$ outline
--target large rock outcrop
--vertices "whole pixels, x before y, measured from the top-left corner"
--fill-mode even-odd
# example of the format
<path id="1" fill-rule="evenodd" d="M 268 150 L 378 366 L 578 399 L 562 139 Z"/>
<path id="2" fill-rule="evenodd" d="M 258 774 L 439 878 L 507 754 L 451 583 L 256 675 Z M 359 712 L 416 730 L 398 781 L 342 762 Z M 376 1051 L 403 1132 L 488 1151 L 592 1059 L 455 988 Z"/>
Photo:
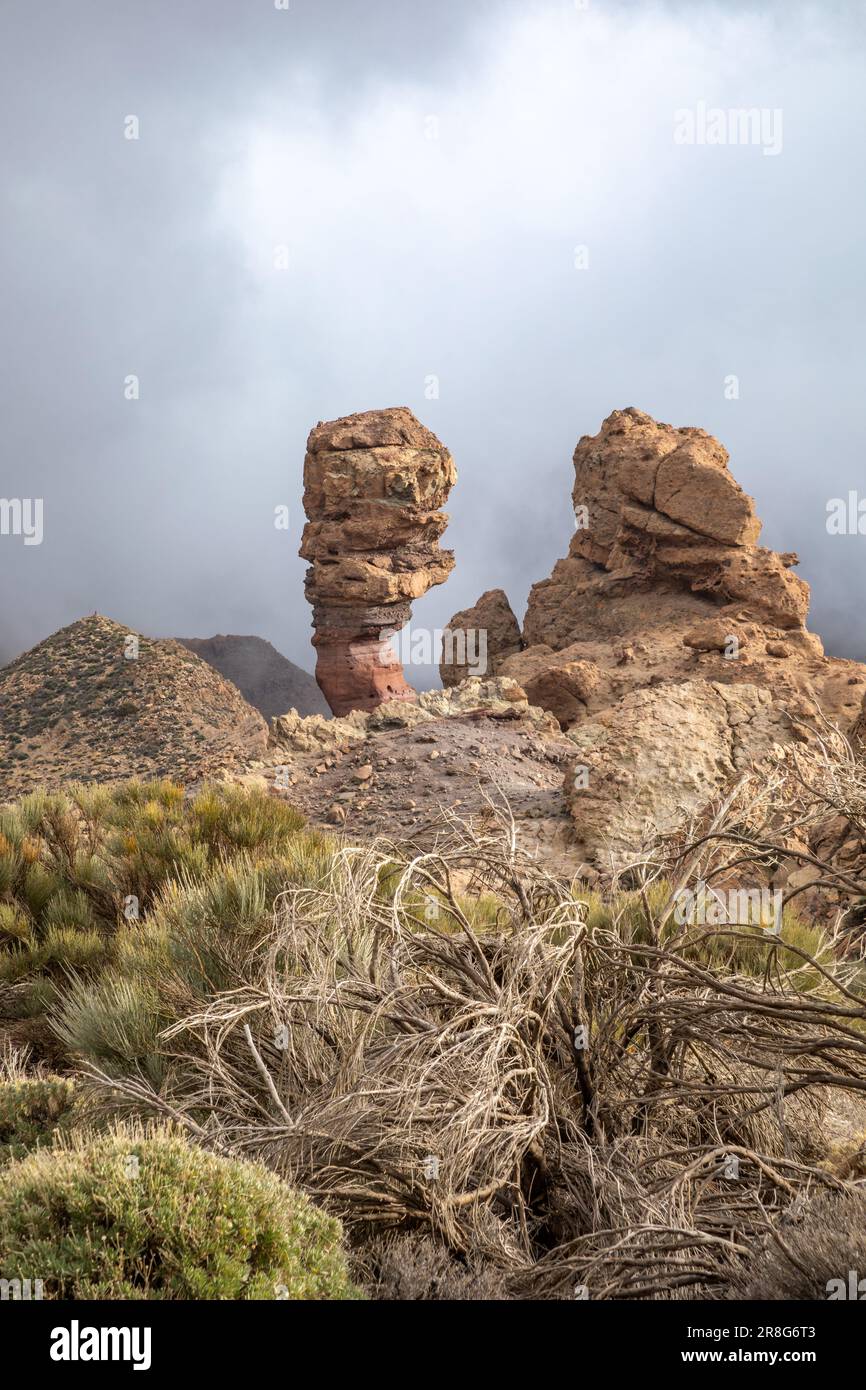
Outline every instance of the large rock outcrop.
<path id="1" fill-rule="evenodd" d="M 866 682 L 866 671 L 858 663 L 825 657 L 820 639 L 806 629 L 809 586 L 793 572 L 798 558 L 792 553 L 779 554 L 757 544 L 761 526 L 752 502 L 730 473 L 725 448 L 703 430 L 664 425 L 631 407 L 611 413 L 596 436 L 583 436 L 574 451 L 574 533 L 567 556 L 531 591 L 523 628 L 523 649 L 492 662 L 489 672 L 517 679 L 533 702 L 552 710 L 565 730 L 609 707 L 629 692 L 647 685 L 695 679 L 767 686 L 779 701 L 812 702 L 847 730 L 858 712 Z"/>
<path id="2" fill-rule="evenodd" d="M 543 642 L 556 650 L 584 637 L 623 637 L 629 631 L 642 637 L 686 623 L 692 625 L 708 615 L 758 623 L 770 629 L 802 635 L 808 609 L 809 587 L 791 571 L 798 558 L 792 554 L 780 555 L 756 545 L 761 527 L 752 502 L 729 472 L 727 452 L 719 442 L 699 428 L 676 429 L 632 408 L 611 413 L 596 436 L 584 436 L 575 448 L 573 501 L 576 527 L 567 558 L 557 563 L 551 578 L 533 586 L 523 632 L 528 646 Z"/>
<path id="3" fill-rule="evenodd" d="M 846 732 L 851 732 L 866 691 L 866 668 L 859 663 L 826 657 L 820 639 L 806 630 L 809 588 L 794 572 L 797 556 L 762 548 L 754 504 L 730 474 L 725 448 L 702 429 L 670 427 L 633 408 L 611 413 L 596 436 L 581 437 L 574 454 L 574 533 L 567 556 L 531 591 L 519 650 L 493 658 L 491 674 L 516 679 L 532 703 L 551 711 L 576 747 L 575 767 L 586 766 L 585 785 L 568 772 L 564 787 L 579 844 L 589 857 L 615 864 L 635 851 L 648 828 L 664 831 L 708 801 L 745 762 L 759 761 L 792 739 L 809 740 L 825 715 Z M 855 728 L 859 737 L 866 733 L 866 713 Z M 477 624 L 482 605 L 466 614 Z"/>
<path id="4" fill-rule="evenodd" d="M 333 712 L 339 717 L 354 709 L 369 710 L 386 700 L 415 698 L 389 640 L 410 618 L 411 602 L 447 578 L 454 564 L 453 554 L 438 547 L 449 518 L 440 510 L 457 476 L 449 450 L 404 407 L 361 413 L 318 425 L 309 436 L 304 468 L 304 505 L 307 517 L 300 554 L 310 562 L 305 588 L 313 608 L 314 644 L 317 651 L 316 679 Z"/>
<path id="5" fill-rule="evenodd" d="M 593 719 L 574 727 L 568 737 L 575 747 L 575 758 L 566 771 L 564 789 L 581 856 L 611 871 L 640 861 L 642 848 L 657 835 L 673 831 L 726 788 L 739 773 L 781 753 L 803 731 L 774 703 L 771 691 L 749 684 L 728 685 L 709 681 L 688 681 L 636 689 Z"/>

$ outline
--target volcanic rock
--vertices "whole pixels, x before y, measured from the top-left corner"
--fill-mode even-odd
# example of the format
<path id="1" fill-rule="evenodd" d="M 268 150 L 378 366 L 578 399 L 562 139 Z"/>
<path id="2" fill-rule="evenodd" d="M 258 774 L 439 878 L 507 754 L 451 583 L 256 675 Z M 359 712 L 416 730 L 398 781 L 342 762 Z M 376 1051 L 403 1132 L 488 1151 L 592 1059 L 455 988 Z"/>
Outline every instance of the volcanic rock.
<path id="1" fill-rule="evenodd" d="M 530 593 L 520 649 L 498 661 L 497 674 L 517 679 L 532 704 L 549 710 L 579 749 L 574 766 L 588 768 L 586 787 L 567 773 L 564 788 L 581 852 L 596 860 L 632 854 L 645 834 L 663 832 L 707 802 L 743 764 L 767 756 L 782 743 L 810 741 L 809 723 L 823 715 L 848 732 L 858 715 L 866 686 L 866 668 L 858 663 L 826 657 L 820 639 L 806 629 L 809 587 L 792 572 L 798 557 L 761 548 L 755 506 L 728 470 L 728 455 L 721 444 L 701 429 L 676 429 L 632 408 L 611 413 L 596 436 L 581 438 L 575 451 L 573 503 L 576 529 L 567 555 Z M 866 711 L 854 730 L 858 739 L 866 738 Z M 454 619 L 476 621 L 475 611 Z"/>
<path id="2" fill-rule="evenodd" d="M 273 746 L 283 746 L 302 753 L 331 753 L 348 749 L 351 745 L 364 739 L 365 731 L 350 719 L 327 719 L 317 715 L 303 717 L 294 709 L 272 720 L 270 742 Z"/>
<path id="3" fill-rule="evenodd" d="M 274 721 L 272 741 L 267 754 L 233 779 L 268 790 L 300 809 L 316 827 L 348 829 L 354 843 L 375 835 L 409 835 L 431 848 L 447 830 L 447 814 L 459 807 L 461 815 L 489 826 L 493 806 L 508 804 L 520 844 L 571 875 L 586 869 L 570 847 L 571 823 L 562 794 L 562 768 L 574 750 L 549 712 L 530 705 L 517 682 L 504 678 L 470 678 L 453 688 L 420 693 L 418 702 L 394 701 L 334 719 L 283 717 Z M 346 822 L 334 810 L 335 805 L 346 809 Z"/>
<path id="4" fill-rule="evenodd" d="M 850 731 L 849 736 L 852 746 L 860 752 L 861 756 L 866 755 L 866 692 L 864 690 L 859 712 Z"/>
<path id="5" fill-rule="evenodd" d="M 791 719 L 774 704 L 771 692 L 756 685 L 695 681 L 634 690 L 609 709 L 568 732 L 577 754 L 566 770 L 564 788 L 581 854 L 607 869 L 620 869 L 640 858 L 641 848 L 656 837 L 677 829 L 749 767 L 776 756 L 795 738 Z"/>
<path id="6" fill-rule="evenodd" d="M 415 699 L 389 640 L 410 618 L 412 601 L 446 579 L 454 564 L 453 554 L 438 547 L 449 518 L 440 511 L 457 476 L 448 449 L 404 407 L 356 414 L 317 426 L 309 436 L 304 468 L 304 505 L 307 516 L 300 553 L 310 564 L 305 583 L 307 598 L 313 607 L 314 645 L 317 651 L 316 680 L 335 715 L 373 709 L 384 700 Z"/>
<path id="7" fill-rule="evenodd" d="M 611 413 L 596 436 L 584 436 L 575 448 L 573 501 L 577 526 L 566 559 L 557 565 L 550 579 L 533 586 L 523 632 L 527 645 L 544 642 L 558 649 L 584 636 L 623 635 L 627 627 L 643 636 L 673 623 L 694 622 L 728 608 L 744 611 L 752 620 L 776 628 L 803 630 L 808 604 L 808 586 L 790 571 L 797 558 L 757 547 L 760 525 L 752 502 L 728 471 L 726 450 L 701 429 L 676 429 L 632 408 Z"/>
<path id="8" fill-rule="evenodd" d="M 701 429 L 670 427 L 633 408 L 612 413 L 595 436 L 582 438 L 576 447 L 573 499 L 576 527 L 567 557 L 557 562 L 550 577 L 531 590 L 523 631 L 525 651 L 504 661 L 502 669 L 527 685 L 530 698 L 552 710 L 565 726 L 572 726 L 641 687 L 690 679 L 765 685 L 782 705 L 805 697 L 846 730 L 856 716 L 866 676 L 861 664 L 826 657 L 819 638 L 806 629 L 809 586 L 792 572 L 798 557 L 758 546 L 760 524 L 752 502 L 729 473 L 725 448 Z M 594 665 L 600 677 L 592 690 L 572 687 L 566 667 L 580 661 Z"/>
<path id="9" fill-rule="evenodd" d="M 525 690 L 529 701 L 551 711 L 562 728 L 567 728 L 592 708 L 600 707 L 609 700 L 610 683 L 597 664 L 572 653 L 571 647 L 556 653 L 544 643 L 526 649 L 506 659 L 500 667 L 501 675 L 516 679 Z"/>
<path id="10" fill-rule="evenodd" d="M 505 660 L 523 649 L 523 641 L 518 621 L 502 588 L 485 591 L 473 607 L 455 614 L 449 622 L 446 636 L 443 640 L 443 659 L 439 668 L 443 686 L 456 686 L 469 675 L 498 675 Z"/>

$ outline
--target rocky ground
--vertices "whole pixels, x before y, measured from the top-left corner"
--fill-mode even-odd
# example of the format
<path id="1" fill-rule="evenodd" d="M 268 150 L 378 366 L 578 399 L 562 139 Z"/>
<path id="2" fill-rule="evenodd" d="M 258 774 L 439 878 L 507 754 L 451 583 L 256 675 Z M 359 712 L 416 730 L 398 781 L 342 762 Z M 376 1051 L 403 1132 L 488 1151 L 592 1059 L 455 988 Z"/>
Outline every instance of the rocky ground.
<path id="1" fill-rule="evenodd" d="M 398 700 L 369 715 L 356 714 L 345 720 L 300 719 L 294 716 L 275 721 L 273 742 L 266 757 L 253 762 L 240 780 L 263 783 L 301 809 L 315 825 L 339 830 L 361 839 L 379 835 L 408 837 L 429 846 L 442 831 L 445 813 L 452 811 L 468 819 L 483 818 L 506 800 L 514 816 L 520 842 L 562 871 L 577 872 L 581 867 L 562 790 L 564 769 L 575 748 L 545 712 L 530 706 L 514 681 L 468 681 L 457 690 L 423 694 L 417 706 Z"/>

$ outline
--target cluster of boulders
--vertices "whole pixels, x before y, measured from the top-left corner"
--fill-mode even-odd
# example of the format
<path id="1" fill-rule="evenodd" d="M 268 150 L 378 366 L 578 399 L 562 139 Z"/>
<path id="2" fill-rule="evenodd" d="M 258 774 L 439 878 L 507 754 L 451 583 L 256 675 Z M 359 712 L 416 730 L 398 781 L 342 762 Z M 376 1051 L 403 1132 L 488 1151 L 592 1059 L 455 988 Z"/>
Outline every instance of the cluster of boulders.
<path id="1" fill-rule="evenodd" d="M 485 594 L 474 608 L 454 616 L 451 624 L 469 629 L 493 621 L 488 647 L 491 674 L 508 674 L 539 691 L 566 727 L 638 686 L 695 675 L 725 681 L 771 680 L 787 690 L 828 697 L 831 707 L 847 703 L 847 692 L 838 683 L 844 664 L 828 665 L 819 639 L 806 630 L 809 586 L 793 572 L 798 557 L 758 546 L 760 524 L 751 501 L 728 471 L 726 450 L 704 431 L 660 424 L 638 410 L 613 411 L 595 437 L 582 437 L 574 453 L 574 533 L 568 556 L 556 563 L 551 576 L 532 587 L 522 633 L 502 591 Z M 451 667 L 441 669 L 446 684 L 460 679 L 465 673 Z"/>
<path id="2" fill-rule="evenodd" d="M 754 503 L 731 475 L 724 446 L 701 429 L 672 427 L 632 408 L 611 413 L 596 436 L 581 437 L 574 454 L 574 533 L 567 555 L 532 589 L 522 629 L 503 590 L 494 589 L 452 619 L 448 629 L 468 639 L 449 643 L 440 671 L 444 687 L 462 689 L 470 670 L 459 653 L 478 651 L 477 633 L 485 634 L 487 675 L 515 681 L 531 706 L 548 711 L 576 749 L 564 784 L 579 846 L 589 860 L 621 863 L 649 835 L 667 831 L 708 802 L 737 773 L 794 741 L 808 741 L 825 717 L 847 732 L 855 726 L 866 688 L 866 667 L 826 656 L 819 638 L 806 629 L 809 587 L 794 571 L 798 556 L 761 547 Z M 382 628 L 394 631 L 408 617 L 408 601 L 447 576 L 454 560 L 437 547 L 446 520 L 438 510 L 455 476 L 448 452 L 406 411 L 385 411 L 320 426 L 311 436 L 305 474 L 308 523 L 302 552 L 313 561 L 307 588 L 314 607 L 319 682 L 336 714 L 414 698 L 400 669 L 389 668 L 380 650 Z"/>
<path id="3" fill-rule="evenodd" d="M 663 425 L 634 408 L 612 413 L 595 436 L 581 438 L 574 453 L 574 532 L 568 554 L 531 592 L 522 631 L 502 591 L 489 592 L 451 622 L 468 630 L 488 627 L 489 672 L 516 678 L 532 702 L 552 711 L 578 750 L 564 785 L 580 845 L 590 859 L 620 862 L 648 838 L 706 804 L 738 770 L 809 736 L 824 716 L 849 731 L 860 711 L 866 684 L 866 667 L 826 656 L 819 638 L 806 630 L 810 588 L 794 571 L 798 557 L 759 546 L 760 524 L 752 501 L 731 476 L 726 449 L 703 430 Z M 459 680 L 465 672 L 451 665 L 440 668 L 444 683 Z"/>

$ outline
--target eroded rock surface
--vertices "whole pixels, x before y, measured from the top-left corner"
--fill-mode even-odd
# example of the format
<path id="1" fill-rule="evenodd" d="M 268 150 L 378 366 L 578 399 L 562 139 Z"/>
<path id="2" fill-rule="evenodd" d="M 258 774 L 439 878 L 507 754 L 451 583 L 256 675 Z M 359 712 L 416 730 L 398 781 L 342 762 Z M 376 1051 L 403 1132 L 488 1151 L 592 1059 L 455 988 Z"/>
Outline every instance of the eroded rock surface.
<path id="1" fill-rule="evenodd" d="M 449 518 L 440 510 L 457 476 L 452 458 L 441 442 L 406 407 L 367 412 L 318 425 L 309 436 L 304 468 L 304 505 L 307 517 L 300 554 L 310 562 L 305 584 L 308 601 L 312 604 L 317 681 L 335 715 L 372 709 L 385 700 L 414 700 L 389 638 L 409 621 L 412 601 L 446 579 L 454 565 L 453 554 L 438 547 Z"/>
<path id="2" fill-rule="evenodd" d="M 455 686 L 472 674 L 494 676 L 499 674 L 505 661 L 524 648 L 519 623 L 502 588 L 485 591 L 472 608 L 459 612 L 451 618 L 443 644 L 443 658 L 439 668 L 443 686 Z"/>
<path id="3" fill-rule="evenodd" d="M 656 835 L 671 832 L 696 813 L 748 768 L 778 754 L 803 732 L 764 688 L 747 684 L 727 685 L 719 682 L 691 681 L 634 690 L 613 706 L 569 731 L 576 755 L 566 770 L 564 788 L 582 856 L 606 869 L 620 869 L 639 860 L 642 850 Z"/>
<path id="4" fill-rule="evenodd" d="M 573 500 L 576 528 L 567 554 L 531 592 L 519 648 L 496 660 L 493 671 L 518 681 L 532 704 L 551 711 L 589 769 L 589 785 L 576 792 L 569 772 L 564 787 L 580 848 L 594 858 L 632 853 L 649 827 L 662 831 L 712 798 L 743 759 L 762 758 L 776 745 L 812 737 L 824 715 L 845 732 L 851 732 L 866 692 L 866 666 L 826 656 L 819 638 L 806 629 L 810 589 L 793 571 L 798 557 L 759 546 L 760 524 L 752 501 L 731 475 L 724 446 L 701 429 L 675 429 L 633 408 L 612 413 L 596 435 L 582 437 L 575 451 Z M 478 624 L 485 614 L 485 601 L 454 619 Z M 865 714 L 855 728 L 859 739 L 866 733 Z M 734 746 L 729 735 L 733 726 L 743 729 Z M 503 594 L 496 609 L 508 606 Z"/>
<path id="5" fill-rule="evenodd" d="M 584 436 L 575 449 L 573 498 L 576 526 L 568 554 L 531 592 L 523 629 L 524 650 L 503 658 L 496 669 L 523 684 L 530 699 L 551 710 L 566 730 L 643 686 L 694 679 L 765 686 L 780 703 L 812 702 L 845 731 L 851 728 L 866 689 L 866 669 L 860 663 L 826 657 L 820 639 L 806 628 L 809 586 L 794 573 L 797 555 L 772 551 L 757 544 L 761 527 L 752 502 L 730 473 L 725 448 L 701 429 L 676 429 L 632 408 L 611 413 L 596 436 Z"/>
<path id="6" fill-rule="evenodd" d="M 556 565 L 551 578 L 533 586 L 523 632 L 528 646 L 543 642 L 557 650 L 582 638 L 634 636 L 644 638 L 712 615 L 729 621 L 748 621 L 801 634 L 808 609 L 809 587 L 791 571 L 797 556 L 780 555 L 757 545 L 761 527 L 752 502 L 729 472 L 727 452 L 719 442 L 699 428 L 674 429 L 633 408 L 611 413 L 596 436 L 584 436 L 575 448 L 573 501 L 576 525 L 568 556 Z"/>

